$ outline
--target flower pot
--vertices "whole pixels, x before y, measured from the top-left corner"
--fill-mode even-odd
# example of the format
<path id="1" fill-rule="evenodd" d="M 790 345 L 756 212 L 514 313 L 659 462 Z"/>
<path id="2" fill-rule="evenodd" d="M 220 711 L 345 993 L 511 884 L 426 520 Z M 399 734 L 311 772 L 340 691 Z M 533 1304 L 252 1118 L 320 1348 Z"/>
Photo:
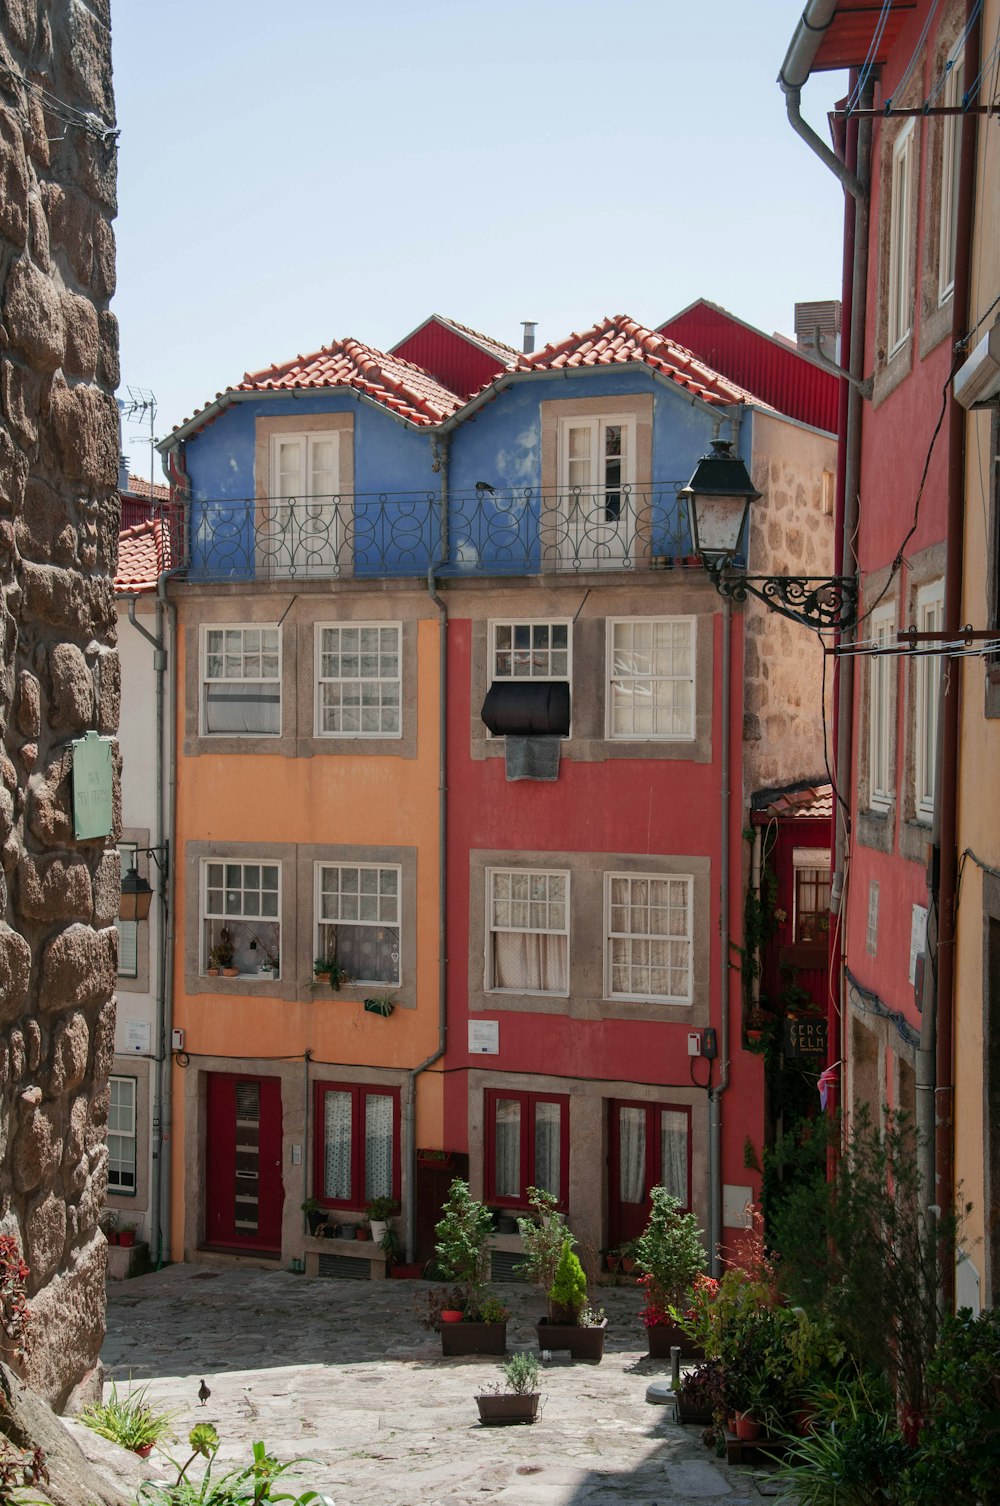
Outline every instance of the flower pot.
<path id="1" fill-rule="evenodd" d="M 376 1243 L 380 1243 L 387 1231 L 388 1225 L 386 1221 L 376 1220 L 370 1220 L 370 1233 L 372 1240 Z"/>
<path id="2" fill-rule="evenodd" d="M 389 1270 L 390 1277 L 397 1279 L 420 1279 L 424 1267 L 418 1262 L 401 1262 L 392 1265 Z"/>
<path id="3" fill-rule="evenodd" d="M 239 969 L 232 967 L 222 969 L 222 976 L 229 978 L 234 978 L 239 976 Z"/>
<path id="4" fill-rule="evenodd" d="M 314 980 L 316 984 L 329 986 L 331 977 L 330 972 L 318 972 L 314 974 Z"/>
<path id="5" fill-rule="evenodd" d="M 495 1219 L 495 1233 L 505 1235 L 518 1233 L 518 1226 L 516 1218 L 512 1215 L 500 1214 Z"/>
<path id="6" fill-rule="evenodd" d="M 208 976 L 215 977 L 219 976 L 220 972 L 220 968 L 209 966 L 206 970 Z"/>
<path id="7" fill-rule="evenodd" d="M 355 1240 L 358 1236 L 358 1225 L 351 1223 L 343 1223 L 339 1225 L 339 1237 L 344 1239 Z"/>
<path id="8" fill-rule="evenodd" d="M 609 1254 L 605 1256 L 605 1262 L 606 1268 L 609 1272 L 616 1273 L 619 1269 L 621 1258 L 617 1255 Z"/>
<path id="9" fill-rule="evenodd" d="M 108 1244 L 116 1246 L 120 1244 L 120 1236 L 119 1231 L 115 1230 L 107 1231 L 106 1238 Z"/>
<path id="10" fill-rule="evenodd" d="M 753 1442 L 758 1440 L 762 1431 L 762 1425 L 748 1412 L 738 1412 L 735 1417 L 735 1433 L 737 1438 L 744 1442 Z"/>
<path id="11" fill-rule="evenodd" d="M 537 1417 L 540 1393 L 534 1392 L 526 1394 L 507 1394 L 481 1395 L 476 1397 L 481 1423 L 485 1426 L 499 1426 L 523 1423 L 533 1423 Z"/>
<path id="12" fill-rule="evenodd" d="M 712 1424 L 714 1420 L 713 1410 L 700 1402 L 690 1401 L 679 1395 L 676 1401 L 676 1412 L 678 1424 L 694 1424 L 705 1426 Z"/>
<path id="13" fill-rule="evenodd" d="M 599 1363 L 603 1356 L 607 1318 L 601 1324 L 590 1327 L 574 1324 L 554 1324 L 545 1319 L 538 1322 L 537 1327 L 539 1349 L 544 1350 L 569 1350 L 572 1358 L 592 1363 Z"/>
<path id="14" fill-rule="evenodd" d="M 145 1459 L 149 1458 L 155 1445 L 153 1441 L 136 1447 L 131 1450 L 139 1457 Z"/>
<path id="15" fill-rule="evenodd" d="M 621 1269 L 624 1273 L 629 1274 L 633 1272 L 635 1264 L 635 1257 L 627 1256 L 620 1257 L 620 1265 Z"/>
<path id="16" fill-rule="evenodd" d="M 464 1311 L 456 1309 L 443 1309 L 440 1313 L 439 1317 L 441 1322 L 448 1323 L 461 1323 L 464 1317 Z"/>
<path id="17" fill-rule="evenodd" d="M 366 1225 L 358 1225 L 354 1236 L 357 1241 L 368 1241 L 372 1239 L 371 1229 Z"/>
<path id="18" fill-rule="evenodd" d="M 680 1348 L 682 1360 L 702 1360 L 704 1356 L 698 1345 L 673 1322 L 648 1326 L 647 1331 L 648 1350 L 650 1358 L 667 1360 L 671 1359 L 671 1348 L 676 1347 Z"/>
<path id="19" fill-rule="evenodd" d="M 503 1356 L 506 1352 L 506 1322 L 491 1323 L 464 1321 L 450 1321 L 441 1326 L 442 1355 L 451 1357 L 481 1354 Z"/>
<path id="20" fill-rule="evenodd" d="M 130 1230 L 126 1231 L 124 1230 L 119 1233 L 118 1243 L 123 1247 L 133 1247 L 135 1243 L 135 1232 Z"/>

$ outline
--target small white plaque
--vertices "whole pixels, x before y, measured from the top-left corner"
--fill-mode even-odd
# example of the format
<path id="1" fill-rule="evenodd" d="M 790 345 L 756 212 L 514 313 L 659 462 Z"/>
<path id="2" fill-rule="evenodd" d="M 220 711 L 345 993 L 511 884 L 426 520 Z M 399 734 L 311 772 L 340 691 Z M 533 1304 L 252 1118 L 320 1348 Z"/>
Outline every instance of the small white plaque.
<path id="1" fill-rule="evenodd" d="M 150 1024 L 144 1021 L 126 1020 L 125 1025 L 125 1053 L 149 1054 L 151 1029 Z"/>
<path id="2" fill-rule="evenodd" d="M 925 950 L 926 943 L 928 909 L 919 905 L 913 905 L 912 910 L 909 967 L 909 981 L 912 986 L 915 982 L 917 956 Z"/>
<path id="3" fill-rule="evenodd" d="M 499 1054 L 499 1022 L 494 1020 L 470 1020 L 468 1047 L 470 1054 Z"/>
<path id="4" fill-rule="evenodd" d="M 747 1210 L 753 1199 L 753 1190 L 751 1186 L 725 1184 L 723 1188 L 723 1225 L 727 1228 L 751 1228 L 750 1216 Z"/>

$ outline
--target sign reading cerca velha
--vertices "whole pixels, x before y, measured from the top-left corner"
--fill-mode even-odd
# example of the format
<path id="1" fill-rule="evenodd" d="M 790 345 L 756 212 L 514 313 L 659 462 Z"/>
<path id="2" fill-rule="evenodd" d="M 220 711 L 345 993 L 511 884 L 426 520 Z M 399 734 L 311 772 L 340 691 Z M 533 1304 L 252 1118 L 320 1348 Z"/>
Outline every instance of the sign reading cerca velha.
<path id="1" fill-rule="evenodd" d="M 73 741 L 73 762 L 72 771 L 74 832 L 76 840 L 86 840 L 109 835 L 113 826 L 113 740 L 88 730 L 86 737 Z"/>
<path id="2" fill-rule="evenodd" d="M 810 1057 L 826 1058 L 828 1041 L 828 1021 L 824 1018 L 799 1018 L 789 1017 L 784 1020 L 784 1055 L 788 1060 Z"/>

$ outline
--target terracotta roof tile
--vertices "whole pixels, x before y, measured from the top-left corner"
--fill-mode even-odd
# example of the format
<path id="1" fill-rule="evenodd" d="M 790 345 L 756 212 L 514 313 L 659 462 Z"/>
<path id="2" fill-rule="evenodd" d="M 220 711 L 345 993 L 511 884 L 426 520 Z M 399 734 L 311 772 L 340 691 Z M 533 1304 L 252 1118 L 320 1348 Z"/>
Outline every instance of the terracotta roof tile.
<path id="1" fill-rule="evenodd" d="M 564 341 L 552 343 L 530 356 L 522 356 L 516 369 L 522 371 L 555 370 L 642 362 L 704 401 L 714 405 L 727 405 L 739 402 L 765 406 L 756 396 L 709 367 L 690 351 L 668 337 L 645 327 L 624 315 L 617 315 L 601 322 L 582 334 L 574 333 Z"/>
<path id="2" fill-rule="evenodd" d="M 168 502 L 170 497 L 169 487 L 165 484 L 152 483 L 130 472 L 128 478 L 128 495 L 148 500 L 160 502 Z"/>
<path id="3" fill-rule="evenodd" d="M 307 356 L 245 375 L 242 383 L 232 391 L 265 391 L 348 387 L 359 391 L 415 424 L 430 425 L 449 417 L 461 404 L 461 400 L 421 368 L 396 356 L 384 353 L 348 337 Z"/>
<path id="4" fill-rule="evenodd" d="M 116 593 L 136 594 L 155 589 L 159 574 L 170 567 L 172 554 L 170 531 L 161 519 L 153 519 L 124 530 L 119 535 L 118 564 L 115 581 Z"/>
<path id="5" fill-rule="evenodd" d="M 758 806 L 756 796 L 753 802 L 754 819 L 758 822 L 774 818 L 801 819 L 831 818 L 833 813 L 833 791 L 830 783 L 791 791 L 770 792 L 767 804 Z"/>

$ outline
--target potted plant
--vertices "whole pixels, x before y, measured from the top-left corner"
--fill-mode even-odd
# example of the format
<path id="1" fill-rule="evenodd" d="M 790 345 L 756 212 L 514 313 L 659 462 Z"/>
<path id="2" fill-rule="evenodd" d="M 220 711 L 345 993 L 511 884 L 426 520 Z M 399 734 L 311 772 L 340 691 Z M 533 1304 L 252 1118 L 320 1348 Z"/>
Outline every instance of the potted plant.
<path id="1" fill-rule="evenodd" d="M 309 1197 L 301 1205 L 301 1209 L 307 1218 L 310 1235 L 316 1237 L 323 1226 L 326 1222 L 327 1216 L 324 1210 L 320 1209 L 318 1202 L 315 1198 Z"/>
<path id="2" fill-rule="evenodd" d="M 484 1290 L 488 1243 L 493 1225 L 489 1207 L 471 1197 L 467 1182 L 457 1177 L 452 1183 L 435 1230 L 437 1241 L 435 1248 L 436 1261 L 445 1279 L 459 1282 L 463 1313 L 461 1323 L 446 1323 L 441 1327 L 442 1353 L 446 1355 L 477 1353 L 504 1354 L 506 1349 L 506 1311 L 498 1301 Z"/>
<path id="3" fill-rule="evenodd" d="M 554 1279 L 565 1241 L 569 1240 L 571 1248 L 575 1242 L 568 1229 L 564 1215 L 559 1211 L 557 1199 L 550 1193 L 534 1187 L 528 1187 L 528 1200 L 534 1216 L 517 1219 L 517 1223 L 525 1257 L 518 1265 L 518 1273 L 527 1281 L 539 1285 L 547 1296 Z"/>
<path id="4" fill-rule="evenodd" d="M 234 967 L 235 955 L 235 948 L 229 929 L 224 927 L 220 931 L 218 941 L 211 950 L 209 961 L 209 971 L 217 970 L 227 977 L 238 976 L 238 969 Z"/>
<path id="5" fill-rule="evenodd" d="M 541 1350 L 569 1350 L 573 1359 L 599 1363 L 603 1355 L 607 1319 L 601 1309 L 593 1310 L 588 1303 L 587 1281 L 581 1265 L 571 1246 L 571 1236 L 566 1234 L 552 1283 L 548 1291 L 549 1315 L 537 1324 L 538 1342 Z"/>
<path id="6" fill-rule="evenodd" d="M 696 1279 L 705 1269 L 707 1261 L 695 1214 L 682 1212 L 680 1201 L 662 1185 L 651 1188 L 651 1212 L 645 1231 L 634 1243 L 634 1256 L 646 1300 L 640 1316 L 647 1331 L 650 1357 L 669 1358 L 672 1346 L 680 1347 L 683 1358 L 700 1358 L 702 1353 L 678 1325 L 676 1313 L 687 1306 L 687 1299 Z"/>
<path id="7" fill-rule="evenodd" d="M 503 1367 L 504 1382 L 483 1388 L 476 1397 L 481 1423 L 485 1426 L 509 1425 L 519 1423 L 533 1423 L 537 1417 L 540 1395 L 538 1388 L 539 1364 L 536 1356 L 526 1353 L 519 1353 L 510 1357 Z"/>
<path id="8" fill-rule="evenodd" d="M 377 1243 L 381 1242 L 387 1231 L 389 1219 L 398 1212 L 398 1202 L 393 1197 L 385 1196 L 379 1196 L 368 1202 L 365 1209 L 371 1232 L 371 1237 Z"/>
<path id="9" fill-rule="evenodd" d="M 133 1222 L 121 1222 L 119 1229 L 119 1244 L 123 1247 L 134 1247 L 135 1243 L 135 1238 L 138 1226 Z"/>
<path id="10" fill-rule="evenodd" d="M 120 1241 L 119 1230 L 119 1212 L 114 1209 L 106 1208 L 99 1217 L 99 1227 L 105 1235 L 108 1244 L 118 1245 Z"/>
<path id="11" fill-rule="evenodd" d="M 677 1423 L 690 1423 L 708 1426 L 723 1416 L 725 1411 L 723 1366 L 720 1360 L 713 1359 L 684 1372 L 676 1396 Z"/>
<path id="12" fill-rule="evenodd" d="M 172 1436 L 169 1426 L 175 1413 L 157 1412 L 147 1402 L 147 1387 L 132 1392 L 131 1387 L 123 1399 L 118 1396 L 116 1386 L 113 1382 L 109 1400 L 97 1402 L 85 1408 L 79 1415 L 79 1421 L 93 1432 L 145 1458 L 160 1438 Z"/>
<path id="13" fill-rule="evenodd" d="M 329 985 L 331 980 L 331 973 L 332 963 L 327 959 L 323 957 L 317 957 L 313 963 L 313 970 L 314 982 L 318 985 Z"/>

